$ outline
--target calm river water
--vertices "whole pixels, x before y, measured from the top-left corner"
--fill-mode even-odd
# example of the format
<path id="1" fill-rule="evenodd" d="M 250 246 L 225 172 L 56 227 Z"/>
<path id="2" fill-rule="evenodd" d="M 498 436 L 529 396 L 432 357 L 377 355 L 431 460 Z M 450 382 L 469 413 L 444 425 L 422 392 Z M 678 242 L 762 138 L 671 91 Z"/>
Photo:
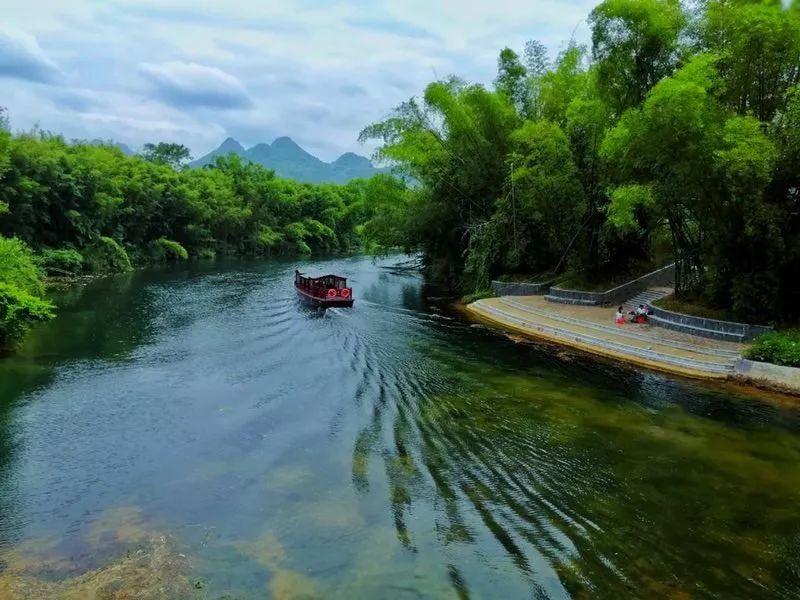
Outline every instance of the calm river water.
<path id="1" fill-rule="evenodd" d="M 730 598 L 797 598 L 800 590 L 800 412 L 791 402 L 597 363 L 542 347 L 516 343 L 449 313 L 417 276 L 388 271 L 389 259 L 350 258 L 302 264 L 303 271 L 348 275 L 357 297 L 355 308 L 315 312 L 298 304 L 292 286 L 293 263 L 276 261 L 222 262 L 140 272 L 97 281 L 56 294 L 59 318 L 37 331 L 19 356 L 0 360 L 0 591 L 25 598 L 59 594 L 64 582 L 94 570 L 113 569 L 155 538 L 168 542 L 176 561 L 151 556 L 144 569 L 168 569 L 163 573 L 134 575 L 171 578 L 177 564 L 201 598 Z M 116 589 L 126 588 L 125 575 L 116 570 Z"/>

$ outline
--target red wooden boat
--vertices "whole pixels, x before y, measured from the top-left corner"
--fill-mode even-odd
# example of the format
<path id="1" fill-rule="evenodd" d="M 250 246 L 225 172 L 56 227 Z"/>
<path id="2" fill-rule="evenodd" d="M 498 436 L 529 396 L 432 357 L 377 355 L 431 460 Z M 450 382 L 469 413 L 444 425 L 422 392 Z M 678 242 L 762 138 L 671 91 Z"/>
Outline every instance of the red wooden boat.
<path id="1" fill-rule="evenodd" d="M 315 278 L 306 277 L 296 269 L 295 274 L 295 287 L 299 297 L 314 306 L 329 307 L 352 307 L 354 301 L 351 287 L 347 287 L 347 279 L 336 275 L 327 275 Z"/>

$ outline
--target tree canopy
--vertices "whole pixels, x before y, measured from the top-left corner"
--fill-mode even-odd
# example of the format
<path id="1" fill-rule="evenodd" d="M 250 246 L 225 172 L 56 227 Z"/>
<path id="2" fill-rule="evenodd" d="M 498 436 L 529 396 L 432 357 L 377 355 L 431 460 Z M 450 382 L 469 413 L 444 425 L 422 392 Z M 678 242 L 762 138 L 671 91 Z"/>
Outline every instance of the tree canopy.
<path id="1" fill-rule="evenodd" d="M 178 169 L 191 159 L 191 154 L 189 149 L 181 144 L 160 142 L 156 144 L 150 143 L 145 144 L 143 149 L 142 156 L 144 159 L 154 163 L 167 165 L 173 168 Z"/>
<path id="2" fill-rule="evenodd" d="M 678 0 L 605 0 L 591 12 L 592 42 L 590 50 L 571 43 L 553 60 L 540 42 L 530 41 L 520 56 L 511 48 L 501 49 L 493 90 L 452 77 L 428 85 L 424 95 L 401 104 L 387 119 L 363 129 L 362 137 L 380 141 L 377 153 L 414 177 L 420 186 L 404 192 L 406 200 L 378 208 L 375 219 L 365 226 L 377 244 L 384 234 L 387 242 L 422 251 L 431 276 L 444 277 L 468 292 L 487 287 L 490 278 L 512 273 L 577 273 L 585 279 L 601 279 L 636 264 L 676 261 L 676 292 L 760 322 L 800 317 L 800 115 L 800 4 L 772 0 L 712 0 L 684 5 Z"/>

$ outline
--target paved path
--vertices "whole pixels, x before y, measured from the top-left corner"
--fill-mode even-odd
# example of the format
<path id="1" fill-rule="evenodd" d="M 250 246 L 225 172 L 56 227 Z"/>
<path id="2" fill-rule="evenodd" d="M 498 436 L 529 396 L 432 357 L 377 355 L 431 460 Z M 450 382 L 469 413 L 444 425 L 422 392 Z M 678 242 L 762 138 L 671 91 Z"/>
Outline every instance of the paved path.
<path id="1" fill-rule="evenodd" d="M 733 372 L 733 366 L 744 348 L 742 344 L 712 340 L 649 325 L 626 324 L 619 326 L 614 323 L 615 308 L 611 308 L 548 303 L 542 296 L 507 296 L 477 301 L 468 307 L 475 315 L 512 330 L 594 353 L 657 369 L 700 378 L 725 378 Z M 626 311 L 646 302 L 637 297 L 632 299 L 637 303 L 623 303 Z"/>

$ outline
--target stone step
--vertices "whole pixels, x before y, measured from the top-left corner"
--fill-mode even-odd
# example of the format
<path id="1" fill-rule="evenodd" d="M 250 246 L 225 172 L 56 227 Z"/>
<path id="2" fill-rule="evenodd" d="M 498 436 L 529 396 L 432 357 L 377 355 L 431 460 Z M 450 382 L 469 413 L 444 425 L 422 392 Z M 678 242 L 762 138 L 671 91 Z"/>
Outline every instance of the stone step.
<path id="1" fill-rule="evenodd" d="M 661 290 L 647 290 L 636 295 L 622 304 L 626 304 L 636 306 L 640 304 L 647 304 L 661 298 L 668 296 L 669 292 Z"/>
<path id="2" fill-rule="evenodd" d="M 575 341 L 591 347 L 603 348 L 621 354 L 665 364 L 696 372 L 724 376 L 733 372 L 735 359 L 723 359 L 719 362 L 703 360 L 701 356 L 693 358 L 679 356 L 650 348 L 644 348 L 606 339 L 589 334 L 563 328 L 554 323 L 543 323 L 527 319 L 487 304 L 483 301 L 479 301 L 474 304 L 483 312 L 500 320 L 529 329 L 542 332 L 551 336 Z"/>
<path id="3" fill-rule="evenodd" d="M 611 326 L 605 326 L 595 323 L 537 309 L 503 296 L 500 301 L 504 304 L 529 313 L 563 323 L 575 325 L 601 333 L 605 333 L 620 337 L 627 338 L 664 346 L 669 346 L 705 355 L 716 356 L 736 360 L 740 355 L 738 351 L 719 348 L 710 348 L 684 342 L 669 340 L 663 338 L 651 336 L 643 333 L 630 331 L 615 325 Z"/>
<path id="4" fill-rule="evenodd" d="M 663 296 L 657 295 L 649 296 L 635 296 L 629 300 L 622 303 L 631 306 L 638 306 L 641 304 L 649 304 L 657 300 Z"/>

